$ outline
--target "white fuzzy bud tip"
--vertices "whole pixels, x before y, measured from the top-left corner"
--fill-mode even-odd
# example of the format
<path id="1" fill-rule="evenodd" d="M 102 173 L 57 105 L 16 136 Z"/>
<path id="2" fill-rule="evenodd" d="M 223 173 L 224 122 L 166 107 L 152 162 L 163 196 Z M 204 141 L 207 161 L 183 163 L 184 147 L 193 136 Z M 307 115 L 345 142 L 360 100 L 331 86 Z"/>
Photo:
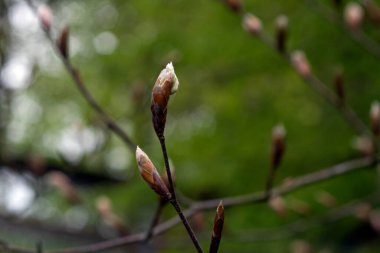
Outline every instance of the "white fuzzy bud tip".
<path id="1" fill-rule="evenodd" d="M 276 24 L 276 28 L 282 30 L 286 30 L 288 26 L 288 17 L 285 15 L 281 15 L 277 17 L 275 23 Z"/>
<path id="2" fill-rule="evenodd" d="M 165 75 L 170 75 L 173 80 L 173 84 L 171 88 L 171 94 L 172 94 L 176 93 L 179 87 L 179 82 L 177 77 L 175 73 L 174 67 L 172 63 L 173 62 L 171 62 L 167 64 L 165 69 L 160 73 L 163 74 L 163 71 Z"/>
<path id="3" fill-rule="evenodd" d="M 344 17 L 345 19 L 346 24 L 351 28 L 354 29 L 358 28 L 361 24 L 363 19 L 364 13 L 364 12 L 361 6 L 357 3 L 351 2 L 352 3 L 348 3 L 345 9 Z"/>
<path id="4" fill-rule="evenodd" d="M 272 134 L 274 139 L 281 139 L 283 140 L 286 136 L 286 132 L 285 127 L 281 124 L 276 126 L 273 129 Z"/>

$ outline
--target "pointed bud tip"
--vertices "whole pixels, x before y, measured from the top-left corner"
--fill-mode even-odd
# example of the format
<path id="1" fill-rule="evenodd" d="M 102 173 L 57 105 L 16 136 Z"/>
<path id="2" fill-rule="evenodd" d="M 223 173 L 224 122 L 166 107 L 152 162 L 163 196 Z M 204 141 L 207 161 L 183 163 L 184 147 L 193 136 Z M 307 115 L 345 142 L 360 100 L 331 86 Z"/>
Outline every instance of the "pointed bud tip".
<path id="1" fill-rule="evenodd" d="M 380 115 L 380 102 L 378 101 L 374 101 L 373 103 L 372 101 L 371 108 L 371 115 Z"/>
<path id="2" fill-rule="evenodd" d="M 272 134 L 274 138 L 279 139 L 284 139 L 286 136 L 286 130 L 283 124 L 278 124 L 280 125 L 276 125 L 273 129 Z"/>
<path id="3" fill-rule="evenodd" d="M 352 2 L 351 2 L 346 5 L 344 15 L 345 21 L 348 26 L 353 29 L 355 29 L 359 28 L 362 22 L 364 16 L 364 12 L 362 7 L 358 3 Z"/>
<path id="4" fill-rule="evenodd" d="M 168 75 L 171 79 L 172 77 L 172 84 L 170 92 L 170 94 L 173 94 L 177 92 L 179 87 L 179 82 L 175 72 L 174 67 L 172 62 L 171 62 L 167 64 L 165 68 L 161 73 L 160 75 L 164 72 L 165 75 Z"/>
<path id="5" fill-rule="evenodd" d="M 216 211 L 219 217 L 220 218 L 224 217 L 224 206 L 222 202 L 223 201 L 220 201 Z"/>
<path id="6" fill-rule="evenodd" d="M 275 22 L 276 24 L 277 29 L 281 29 L 283 30 L 287 29 L 288 25 L 288 18 L 287 16 L 282 14 L 277 17 Z"/>

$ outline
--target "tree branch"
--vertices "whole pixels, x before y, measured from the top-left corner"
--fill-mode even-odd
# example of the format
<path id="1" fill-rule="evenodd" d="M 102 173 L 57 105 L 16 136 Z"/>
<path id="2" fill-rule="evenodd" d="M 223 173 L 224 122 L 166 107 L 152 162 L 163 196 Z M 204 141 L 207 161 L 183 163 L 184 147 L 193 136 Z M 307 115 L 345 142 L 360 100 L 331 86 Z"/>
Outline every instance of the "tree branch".
<path id="1" fill-rule="evenodd" d="M 110 131 L 117 135 L 127 146 L 133 153 L 137 146 L 130 137 L 112 118 L 97 102 L 82 80 L 78 71 L 72 64 L 69 56 L 65 56 L 62 52 L 58 47 L 49 30 L 42 29 L 45 33 L 46 37 L 65 67 L 67 72 L 78 89 L 83 97 L 87 102 L 100 117 Z M 37 7 L 34 5 L 32 0 L 26 0 L 26 1 L 30 7 L 37 16 L 38 18 Z M 41 21 L 41 27 L 44 28 L 44 25 Z"/>
<path id="2" fill-rule="evenodd" d="M 373 158 L 366 157 L 353 160 L 338 164 L 319 171 L 304 175 L 293 179 L 291 183 L 284 183 L 277 187 L 272 189 L 274 195 L 285 195 L 305 187 L 324 181 L 355 171 L 375 165 L 377 161 Z M 106 241 L 94 244 L 58 250 L 49 251 L 51 253 L 84 253 L 97 252 L 145 241 L 146 233 L 139 233 L 132 235 Z M 266 202 L 267 198 L 266 192 L 256 192 L 256 193 L 232 197 L 221 199 L 225 207 L 231 207 L 249 204 Z M 218 206 L 220 199 L 213 199 L 210 200 L 194 202 L 189 208 L 183 211 L 183 215 L 187 218 L 191 217 L 199 211 L 212 210 Z M 165 232 L 181 222 L 180 217 L 176 216 L 156 226 L 153 231 L 153 236 L 159 235 Z"/>
<path id="3" fill-rule="evenodd" d="M 331 22 L 336 24 L 338 26 L 356 42 L 371 54 L 380 59 L 380 44 L 371 38 L 366 35 L 361 29 L 351 29 L 343 22 L 339 16 L 328 8 L 318 1 L 314 0 L 308 0 L 307 2 L 318 12 Z"/>

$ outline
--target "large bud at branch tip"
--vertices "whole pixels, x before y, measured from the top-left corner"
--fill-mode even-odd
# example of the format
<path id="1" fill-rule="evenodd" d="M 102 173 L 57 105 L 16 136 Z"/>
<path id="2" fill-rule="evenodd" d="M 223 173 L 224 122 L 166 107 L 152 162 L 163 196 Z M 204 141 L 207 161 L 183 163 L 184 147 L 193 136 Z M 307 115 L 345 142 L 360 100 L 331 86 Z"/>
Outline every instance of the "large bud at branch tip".
<path id="1" fill-rule="evenodd" d="M 136 158 L 138 166 L 140 173 L 143 178 L 149 185 L 161 198 L 165 200 L 169 200 L 171 199 L 171 195 L 169 191 L 164 182 L 160 176 L 157 170 L 145 152 L 144 152 L 138 147 L 137 146 L 136 153 Z"/>
<path id="2" fill-rule="evenodd" d="M 170 96 L 177 91 L 179 86 L 179 82 L 174 70 L 172 63 L 169 63 L 161 72 L 157 79 L 153 88 L 151 105 L 152 119 L 153 125 L 156 133 L 159 138 L 163 138 L 165 126 L 166 123 L 167 107 Z"/>

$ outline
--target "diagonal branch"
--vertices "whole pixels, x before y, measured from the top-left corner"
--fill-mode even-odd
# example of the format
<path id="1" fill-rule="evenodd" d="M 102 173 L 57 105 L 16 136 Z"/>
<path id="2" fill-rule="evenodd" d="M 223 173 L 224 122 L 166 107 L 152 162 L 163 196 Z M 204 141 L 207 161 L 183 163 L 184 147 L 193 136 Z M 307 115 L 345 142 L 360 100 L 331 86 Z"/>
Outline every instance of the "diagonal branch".
<path id="1" fill-rule="evenodd" d="M 310 0 L 306 1 L 313 7 L 311 8 L 314 9 L 322 15 L 331 22 L 336 24 L 338 26 L 356 42 L 360 45 L 371 54 L 380 59 L 380 44 L 374 40 L 366 34 L 360 29 L 352 29 L 347 26 L 336 13 L 335 13 L 318 1 L 316 0 Z"/>
<path id="2" fill-rule="evenodd" d="M 378 162 L 373 158 L 367 157 L 348 161 L 302 176 L 293 179 L 291 183 L 285 183 L 273 189 L 273 195 L 284 195 L 317 183 L 324 181 L 355 171 L 365 168 L 372 167 Z M 146 239 L 146 233 L 139 233 L 133 235 L 101 242 L 94 244 L 52 251 L 49 253 L 84 253 L 97 252 L 132 244 L 142 242 Z M 222 199 L 223 203 L 225 207 L 231 207 L 256 203 L 265 203 L 267 200 L 267 196 L 266 192 L 256 192 L 256 193 L 232 197 Z M 220 202 L 220 199 L 214 199 L 210 200 L 195 202 L 186 210 L 183 213 L 185 217 L 190 218 L 199 211 L 212 210 L 216 208 Z M 180 217 L 176 216 L 156 226 L 153 231 L 153 236 L 159 235 L 165 232 L 181 222 Z"/>
<path id="3" fill-rule="evenodd" d="M 58 47 L 49 30 L 44 29 L 44 25 L 40 19 L 42 29 L 45 33 L 46 37 L 62 62 L 67 72 L 78 89 L 84 98 L 87 102 L 100 117 L 107 127 L 111 131 L 119 137 L 127 146 L 133 153 L 137 146 L 130 137 L 112 118 L 97 102 L 91 93 L 87 88 L 78 71 L 72 64 L 69 57 L 63 53 Z M 35 14 L 38 16 L 37 9 L 32 0 L 26 0 L 26 1 Z"/>

